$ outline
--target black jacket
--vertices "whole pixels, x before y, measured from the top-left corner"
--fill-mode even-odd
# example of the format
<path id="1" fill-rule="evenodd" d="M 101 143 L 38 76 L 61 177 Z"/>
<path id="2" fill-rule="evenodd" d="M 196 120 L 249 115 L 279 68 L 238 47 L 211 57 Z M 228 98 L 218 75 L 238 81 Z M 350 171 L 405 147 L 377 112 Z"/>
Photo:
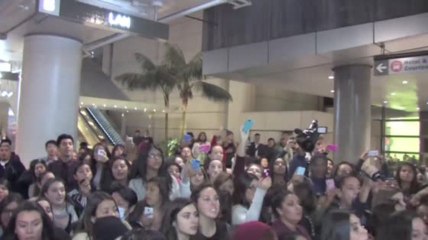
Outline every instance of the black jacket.
<path id="1" fill-rule="evenodd" d="M 21 175 L 25 170 L 25 167 L 20 160 L 19 156 L 14 153 L 12 153 L 10 159 L 4 166 L 0 164 L 0 178 L 2 178 L 7 179 L 10 184 L 11 189 L 9 189 L 13 192 L 21 192 L 20 185 L 19 187 L 18 181 Z"/>

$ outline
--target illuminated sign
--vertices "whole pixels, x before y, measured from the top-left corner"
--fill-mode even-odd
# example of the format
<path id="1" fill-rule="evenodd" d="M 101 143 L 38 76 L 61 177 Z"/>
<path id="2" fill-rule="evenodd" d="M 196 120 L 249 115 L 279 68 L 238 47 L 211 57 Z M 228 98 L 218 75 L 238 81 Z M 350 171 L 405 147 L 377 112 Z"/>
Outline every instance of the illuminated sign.
<path id="1" fill-rule="evenodd" d="M 56 15 L 58 16 L 59 15 L 60 7 L 60 1 L 62 0 L 40 0 L 39 3 L 39 11 L 44 13 Z"/>
<path id="2" fill-rule="evenodd" d="M 131 26 L 131 18 L 128 16 L 117 14 L 110 12 L 108 15 L 108 20 L 107 22 L 112 26 L 117 26 L 129 29 Z"/>

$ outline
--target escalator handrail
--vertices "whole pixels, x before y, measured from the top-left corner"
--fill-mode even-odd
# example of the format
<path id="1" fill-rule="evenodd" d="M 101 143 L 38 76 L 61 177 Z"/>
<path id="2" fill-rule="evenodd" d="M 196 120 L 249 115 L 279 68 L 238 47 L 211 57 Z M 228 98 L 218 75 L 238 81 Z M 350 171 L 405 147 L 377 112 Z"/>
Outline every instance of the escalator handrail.
<path id="1" fill-rule="evenodd" d="M 116 144 L 116 143 L 110 134 L 104 127 L 100 122 L 96 116 L 95 115 L 93 111 L 88 106 L 86 109 L 94 120 L 95 121 L 96 121 L 99 126 L 106 135 L 110 141 L 111 142 L 114 144 Z"/>

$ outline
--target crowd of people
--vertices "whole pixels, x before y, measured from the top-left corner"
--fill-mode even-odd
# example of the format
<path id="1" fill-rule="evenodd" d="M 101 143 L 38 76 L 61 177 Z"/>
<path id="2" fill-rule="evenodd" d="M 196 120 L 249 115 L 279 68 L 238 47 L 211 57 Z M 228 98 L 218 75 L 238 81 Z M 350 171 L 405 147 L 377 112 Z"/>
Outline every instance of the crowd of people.
<path id="1" fill-rule="evenodd" d="M 131 158 L 125 145 L 116 145 L 111 150 L 104 141 L 90 148 L 84 144 L 76 152 L 73 136 L 63 134 L 45 144 L 47 156 L 31 161 L 28 170 L 22 164 L 18 154 L 12 151 L 12 143 L 5 138 L 0 144 L 0 239 L 35 240 L 108 240 L 113 239 L 134 240 L 189 240 L 368 240 L 427 240 L 428 208 L 428 189 L 426 183 L 425 170 L 408 162 L 403 162 L 398 165 L 390 165 L 382 156 L 363 154 L 360 159 L 339 159 L 331 160 L 322 138 L 318 139 L 312 152 L 306 152 L 295 136 L 284 134 L 277 144 L 273 138 L 268 139 L 267 144 L 262 144 L 260 134 L 253 134 L 251 143 L 248 131 L 241 130 L 238 137 L 228 130 L 224 136 L 215 136 L 211 141 L 203 131 L 195 139 L 186 137 L 176 156 L 166 157 L 162 151 L 147 134 L 133 138 L 139 153 Z"/>

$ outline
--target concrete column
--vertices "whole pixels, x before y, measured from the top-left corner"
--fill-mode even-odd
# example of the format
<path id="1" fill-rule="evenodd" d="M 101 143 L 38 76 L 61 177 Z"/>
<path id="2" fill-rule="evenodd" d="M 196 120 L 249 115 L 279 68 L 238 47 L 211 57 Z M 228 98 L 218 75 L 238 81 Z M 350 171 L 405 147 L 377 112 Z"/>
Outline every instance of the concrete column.
<path id="1" fill-rule="evenodd" d="M 337 67 L 333 69 L 335 74 L 335 142 L 338 146 L 338 151 L 335 155 L 335 162 L 347 161 L 356 163 L 359 157 L 364 151 L 369 150 L 370 145 L 371 117 L 371 97 L 370 90 L 371 66 L 367 65 L 347 65 Z"/>
<path id="2" fill-rule="evenodd" d="M 26 166 L 33 159 L 45 155 L 44 143 L 49 139 L 56 139 L 59 134 L 65 133 L 70 134 L 75 137 L 77 136 L 77 118 L 79 106 L 80 84 L 82 57 L 82 43 L 76 40 L 59 36 L 47 35 L 30 35 L 25 37 L 24 44 L 23 63 L 22 80 L 19 85 L 18 118 L 17 140 L 16 141 L 17 151 Z"/>

